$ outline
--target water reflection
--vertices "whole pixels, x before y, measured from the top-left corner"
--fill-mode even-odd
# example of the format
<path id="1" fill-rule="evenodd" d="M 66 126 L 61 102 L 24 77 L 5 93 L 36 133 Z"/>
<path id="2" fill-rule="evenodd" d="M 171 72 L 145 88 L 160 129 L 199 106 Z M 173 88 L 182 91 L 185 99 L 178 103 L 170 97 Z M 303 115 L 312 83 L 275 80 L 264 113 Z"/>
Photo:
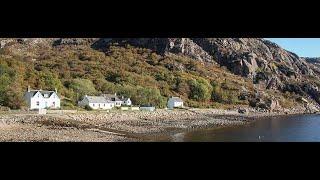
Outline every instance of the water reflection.
<path id="1" fill-rule="evenodd" d="M 172 137 L 172 141 L 175 142 L 183 142 L 184 140 L 185 134 L 187 133 L 176 133 L 178 134 L 174 134 Z"/>

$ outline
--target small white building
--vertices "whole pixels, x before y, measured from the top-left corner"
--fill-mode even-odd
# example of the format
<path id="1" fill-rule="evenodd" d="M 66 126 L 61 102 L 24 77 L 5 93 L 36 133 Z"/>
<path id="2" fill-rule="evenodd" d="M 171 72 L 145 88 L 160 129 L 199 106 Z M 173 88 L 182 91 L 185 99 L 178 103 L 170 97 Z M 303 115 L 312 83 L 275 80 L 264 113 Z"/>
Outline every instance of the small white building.
<path id="1" fill-rule="evenodd" d="M 127 106 L 131 106 L 132 104 L 131 99 L 129 98 L 125 98 L 122 97 L 121 101 L 122 99 L 122 104 Z"/>
<path id="2" fill-rule="evenodd" d="M 103 110 L 112 109 L 115 105 L 115 103 L 106 99 L 105 97 L 101 96 L 88 96 L 86 94 L 82 100 L 78 102 L 78 105 L 83 107 L 88 106 L 95 110 Z"/>
<path id="3" fill-rule="evenodd" d="M 39 90 L 31 90 L 29 86 L 28 89 L 24 96 L 25 100 L 26 101 L 29 108 L 29 109 L 33 110 L 34 109 L 59 109 L 60 107 L 60 99 L 57 93 L 57 90 L 53 91 Z"/>
<path id="4" fill-rule="evenodd" d="M 167 104 L 167 107 L 170 109 L 176 108 L 183 107 L 183 100 L 181 98 L 177 97 L 170 97 Z"/>
<path id="5" fill-rule="evenodd" d="M 114 94 L 104 94 L 102 95 L 105 99 L 114 103 L 115 107 L 121 107 L 122 103 L 123 105 L 123 100 L 122 100 L 118 97 L 116 93 Z"/>

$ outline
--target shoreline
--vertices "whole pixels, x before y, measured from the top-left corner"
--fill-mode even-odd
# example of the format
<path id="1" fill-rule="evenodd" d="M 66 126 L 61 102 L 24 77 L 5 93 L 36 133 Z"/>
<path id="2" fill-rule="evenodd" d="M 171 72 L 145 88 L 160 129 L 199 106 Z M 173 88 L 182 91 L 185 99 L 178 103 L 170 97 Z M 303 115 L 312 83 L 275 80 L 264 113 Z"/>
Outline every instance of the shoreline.
<path id="1" fill-rule="evenodd" d="M 159 109 L 153 112 L 139 111 L 124 111 L 98 112 L 80 111 L 76 113 L 38 115 L 39 114 L 29 114 L 22 112 L 0 113 L 0 141 L 72 141 L 114 142 L 157 141 L 170 141 L 170 138 L 180 133 L 197 130 L 206 129 L 218 129 L 245 125 L 260 119 L 275 117 L 299 115 L 310 115 L 315 113 L 308 113 L 297 111 L 292 111 L 288 114 L 284 113 L 255 112 L 247 114 L 241 114 L 234 110 L 210 109 L 199 109 L 194 108 L 190 109 L 185 109 L 169 110 Z"/>
<path id="2" fill-rule="evenodd" d="M 167 140 L 171 139 L 170 142 L 177 135 L 195 131 L 208 130 L 206 129 L 215 130 L 221 130 L 225 128 L 234 128 L 250 124 L 260 120 L 265 120 L 269 118 L 279 118 L 283 117 L 302 116 L 315 115 L 320 114 L 320 113 L 314 113 L 298 112 L 296 113 L 262 113 L 245 115 L 241 114 L 235 115 L 224 115 L 218 114 L 214 117 L 217 118 L 231 118 L 239 120 L 242 123 L 232 123 L 221 125 L 216 126 L 215 124 L 209 124 L 211 123 L 202 126 L 190 127 L 185 129 L 173 130 L 166 131 L 162 132 L 146 133 L 145 135 L 150 137 L 155 138 L 161 141 L 162 140 L 169 141 Z M 241 118 L 241 120 L 238 119 Z"/>

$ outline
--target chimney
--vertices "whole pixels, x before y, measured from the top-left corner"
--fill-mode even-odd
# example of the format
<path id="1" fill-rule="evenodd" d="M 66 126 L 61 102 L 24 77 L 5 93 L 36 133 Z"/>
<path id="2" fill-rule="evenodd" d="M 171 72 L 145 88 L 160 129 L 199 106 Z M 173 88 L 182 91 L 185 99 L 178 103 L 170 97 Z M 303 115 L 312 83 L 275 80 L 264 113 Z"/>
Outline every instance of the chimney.
<path id="1" fill-rule="evenodd" d="M 55 92 L 57 95 L 57 88 L 55 88 Z"/>
<path id="2" fill-rule="evenodd" d="M 28 85 L 27 91 L 30 92 L 30 86 Z"/>
<path id="3" fill-rule="evenodd" d="M 117 93 L 113 94 L 116 96 L 117 96 Z"/>

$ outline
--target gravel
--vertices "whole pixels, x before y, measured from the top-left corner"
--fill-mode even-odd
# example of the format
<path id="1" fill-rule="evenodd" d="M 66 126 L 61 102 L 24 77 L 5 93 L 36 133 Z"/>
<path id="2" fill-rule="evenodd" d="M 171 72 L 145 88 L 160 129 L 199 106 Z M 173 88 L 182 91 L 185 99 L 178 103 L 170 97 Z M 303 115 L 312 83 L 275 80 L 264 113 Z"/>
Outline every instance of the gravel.
<path id="1" fill-rule="evenodd" d="M 196 128 L 219 127 L 241 125 L 246 124 L 258 118 L 273 115 L 280 115 L 276 113 L 249 113 L 249 115 L 241 114 L 236 110 L 202 109 L 174 110 L 164 110 L 160 109 L 153 112 L 141 111 L 115 111 L 109 112 L 81 111 L 77 113 L 63 114 L 52 114 L 42 115 L 19 112 L 15 113 L 0 113 L 0 141 L 49 141 L 58 142 L 63 141 L 72 142 L 76 141 L 95 142 L 144 141 L 148 134 L 165 133 L 175 130 L 183 132 L 183 131 Z M 146 140 L 150 141 L 150 137 Z"/>

